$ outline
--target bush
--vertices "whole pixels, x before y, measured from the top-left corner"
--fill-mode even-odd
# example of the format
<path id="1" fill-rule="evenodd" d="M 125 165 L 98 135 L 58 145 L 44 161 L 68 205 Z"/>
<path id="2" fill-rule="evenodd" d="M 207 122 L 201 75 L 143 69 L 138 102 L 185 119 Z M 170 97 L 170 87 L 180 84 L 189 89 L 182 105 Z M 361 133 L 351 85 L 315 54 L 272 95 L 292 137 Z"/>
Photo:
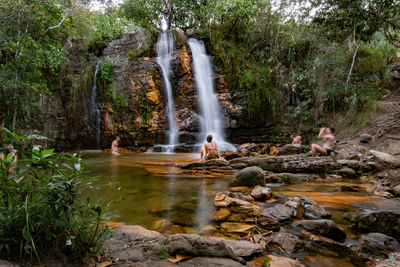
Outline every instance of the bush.
<path id="1" fill-rule="evenodd" d="M 49 255 L 57 257 L 60 253 L 70 255 L 79 259 L 84 260 L 101 252 L 103 241 L 108 228 L 103 224 L 104 213 L 101 207 L 92 203 L 89 199 L 82 201 L 81 196 L 82 192 L 89 189 L 91 179 L 84 179 L 84 172 L 85 166 L 81 159 L 75 154 L 65 153 L 56 154 L 53 149 L 45 150 L 36 145 L 30 150 L 20 152 L 23 158 L 20 162 L 21 169 L 16 169 L 14 173 L 9 173 L 9 167 L 12 161 L 12 157 L 8 157 L 4 160 L 0 159 L 0 256 L 31 260 L 34 256 L 39 262 Z M 16 135 L 11 134 L 15 140 Z"/>

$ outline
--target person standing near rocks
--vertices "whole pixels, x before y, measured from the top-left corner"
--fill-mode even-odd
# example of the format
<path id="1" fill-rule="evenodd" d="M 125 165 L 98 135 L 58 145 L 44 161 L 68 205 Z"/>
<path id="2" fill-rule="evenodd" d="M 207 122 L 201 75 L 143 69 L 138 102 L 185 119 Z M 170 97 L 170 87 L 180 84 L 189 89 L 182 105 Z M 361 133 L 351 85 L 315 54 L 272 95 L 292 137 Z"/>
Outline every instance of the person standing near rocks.
<path id="1" fill-rule="evenodd" d="M 13 172 L 14 169 L 17 163 L 18 157 L 16 153 L 12 144 L 4 144 L 4 148 L 9 152 L 6 154 L 5 154 L 2 152 L 0 152 L 0 159 L 4 161 L 5 160 L 7 159 L 8 155 L 10 155 L 12 156 L 11 160 L 11 164 L 8 169 L 9 172 Z"/>
<path id="2" fill-rule="evenodd" d="M 119 136 L 116 136 L 115 140 L 112 143 L 111 149 L 111 153 L 114 155 L 120 155 L 118 151 L 118 149 L 120 138 Z"/>
<path id="3" fill-rule="evenodd" d="M 201 154 L 201 160 L 208 160 L 216 158 L 221 158 L 220 152 L 219 152 L 217 144 L 215 141 L 212 141 L 213 138 L 212 135 L 208 135 L 207 138 L 207 143 L 204 144 L 204 147 L 203 145 L 200 152 Z"/>
<path id="4" fill-rule="evenodd" d="M 333 147 L 336 141 L 336 139 L 334 135 L 334 129 L 333 127 L 330 127 L 326 128 L 321 128 L 318 137 L 319 139 L 323 139 L 324 143 L 322 147 L 320 145 L 316 144 L 312 144 L 311 148 L 312 150 L 312 156 L 314 157 L 318 155 L 319 154 L 323 155 L 328 156 L 330 155 L 333 149 Z"/>

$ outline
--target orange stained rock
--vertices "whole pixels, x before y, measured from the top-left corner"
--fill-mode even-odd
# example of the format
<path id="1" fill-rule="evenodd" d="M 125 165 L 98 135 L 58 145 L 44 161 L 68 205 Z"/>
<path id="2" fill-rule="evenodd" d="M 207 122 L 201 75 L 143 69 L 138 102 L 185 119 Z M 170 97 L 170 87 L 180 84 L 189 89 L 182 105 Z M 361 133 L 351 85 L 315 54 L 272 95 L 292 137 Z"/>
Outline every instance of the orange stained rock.
<path id="1" fill-rule="evenodd" d="M 189 55 L 188 50 L 186 45 L 184 45 L 180 51 L 179 49 L 179 59 L 181 64 L 180 65 L 180 69 L 182 73 L 191 73 L 191 58 Z"/>

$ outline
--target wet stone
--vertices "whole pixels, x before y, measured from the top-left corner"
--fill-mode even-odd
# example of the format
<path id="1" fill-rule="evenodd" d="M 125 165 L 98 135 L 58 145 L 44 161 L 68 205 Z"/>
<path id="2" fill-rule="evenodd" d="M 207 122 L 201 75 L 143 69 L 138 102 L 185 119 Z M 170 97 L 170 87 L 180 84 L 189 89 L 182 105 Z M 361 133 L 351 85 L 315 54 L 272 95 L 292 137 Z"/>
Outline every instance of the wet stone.
<path id="1" fill-rule="evenodd" d="M 262 201 L 267 200 L 271 198 L 272 191 L 270 188 L 266 187 L 257 186 L 252 190 L 251 195 L 254 199 L 260 200 Z"/>
<path id="2" fill-rule="evenodd" d="M 228 210 L 230 209 L 224 208 L 220 208 L 222 209 L 219 209 L 213 213 L 212 218 L 215 221 L 222 221 L 228 218 L 231 214 L 232 213 Z"/>
<path id="3" fill-rule="evenodd" d="M 326 219 L 319 219 L 317 220 L 302 220 L 294 223 L 293 225 L 296 227 L 301 227 L 307 231 L 327 237 L 336 241 L 341 241 L 345 239 L 346 235 L 344 231 L 338 227 L 337 226 L 334 221 Z"/>
<path id="4" fill-rule="evenodd" d="M 280 223 L 285 222 L 292 220 L 292 218 L 294 214 L 294 209 L 283 205 L 281 204 L 276 204 L 272 206 L 265 209 L 265 210 L 262 214 L 263 217 L 267 218 L 274 219 L 280 222 Z"/>
<path id="5" fill-rule="evenodd" d="M 278 220 L 270 218 L 261 218 L 257 220 L 257 225 L 266 230 L 277 231 L 279 231 L 280 227 L 280 224 Z"/>

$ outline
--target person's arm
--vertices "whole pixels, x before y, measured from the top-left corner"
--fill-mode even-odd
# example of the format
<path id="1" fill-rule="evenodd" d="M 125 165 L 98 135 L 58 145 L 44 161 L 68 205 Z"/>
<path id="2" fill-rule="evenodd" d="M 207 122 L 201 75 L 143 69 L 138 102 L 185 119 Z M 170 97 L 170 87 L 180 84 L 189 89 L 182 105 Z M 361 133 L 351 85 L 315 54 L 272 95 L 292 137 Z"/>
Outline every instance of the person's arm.
<path id="1" fill-rule="evenodd" d="M 326 128 L 321 128 L 318 136 L 319 139 L 323 138 L 325 136 Z"/>
<path id="2" fill-rule="evenodd" d="M 207 159 L 209 155 L 209 149 L 207 145 L 207 144 L 204 145 L 205 149 L 205 155 Z"/>

